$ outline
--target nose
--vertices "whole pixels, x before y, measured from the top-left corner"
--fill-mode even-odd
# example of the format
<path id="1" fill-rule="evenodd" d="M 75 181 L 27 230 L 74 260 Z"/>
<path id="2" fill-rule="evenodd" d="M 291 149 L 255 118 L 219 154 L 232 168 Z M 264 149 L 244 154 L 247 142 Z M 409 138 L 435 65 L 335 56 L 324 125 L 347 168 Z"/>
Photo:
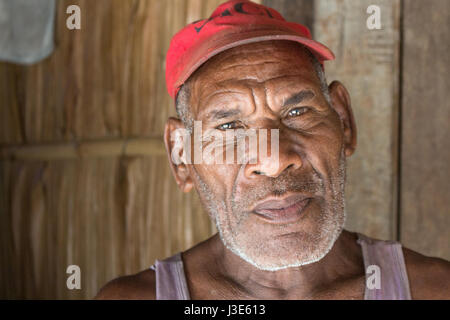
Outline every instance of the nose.
<path id="1" fill-rule="evenodd" d="M 292 140 L 288 133 L 281 129 L 278 132 L 277 137 L 274 137 L 274 132 L 270 130 L 267 130 L 267 139 L 259 140 L 257 161 L 252 161 L 255 163 L 247 163 L 244 172 L 245 176 L 250 179 L 262 175 L 275 178 L 282 174 L 286 170 L 295 170 L 301 168 L 303 163 L 301 155 L 296 150 L 296 145 Z M 265 140 L 267 148 L 264 147 Z M 278 144 L 278 149 L 275 144 Z"/>

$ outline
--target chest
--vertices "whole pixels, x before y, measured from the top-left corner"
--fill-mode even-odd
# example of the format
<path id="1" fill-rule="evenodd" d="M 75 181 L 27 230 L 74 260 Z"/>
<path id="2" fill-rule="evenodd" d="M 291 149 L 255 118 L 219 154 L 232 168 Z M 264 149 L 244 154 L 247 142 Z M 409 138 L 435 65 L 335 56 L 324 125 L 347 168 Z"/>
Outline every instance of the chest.
<path id="1" fill-rule="evenodd" d="M 365 293 L 365 275 L 360 275 L 343 280 L 335 281 L 326 285 L 323 285 L 313 289 L 305 291 L 301 286 L 295 287 L 289 290 L 282 290 L 275 288 L 248 288 L 244 285 L 232 284 L 217 279 L 213 280 L 205 280 L 201 281 L 192 279 L 194 281 L 187 280 L 191 299 L 196 300 L 212 299 L 213 300 L 342 300 L 363 300 Z"/>

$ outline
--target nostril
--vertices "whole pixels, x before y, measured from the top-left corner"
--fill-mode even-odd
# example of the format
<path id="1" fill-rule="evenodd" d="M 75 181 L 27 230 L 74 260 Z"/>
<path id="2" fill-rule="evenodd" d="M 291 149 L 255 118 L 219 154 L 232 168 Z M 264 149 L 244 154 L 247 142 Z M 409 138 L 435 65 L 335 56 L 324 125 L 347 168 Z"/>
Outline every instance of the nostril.
<path id="1" fill-rule="evenodd" d="M 294 164 L 289 165 L 286 169 L 290 169 L 290 168 L 294 167 Z"/>
<path id="2" fill-rule="evenodd" d="M 261 171 L 257 171 L 257 170 L 253 172 L 257 175 L 262 175 L 262 172 Z"/>

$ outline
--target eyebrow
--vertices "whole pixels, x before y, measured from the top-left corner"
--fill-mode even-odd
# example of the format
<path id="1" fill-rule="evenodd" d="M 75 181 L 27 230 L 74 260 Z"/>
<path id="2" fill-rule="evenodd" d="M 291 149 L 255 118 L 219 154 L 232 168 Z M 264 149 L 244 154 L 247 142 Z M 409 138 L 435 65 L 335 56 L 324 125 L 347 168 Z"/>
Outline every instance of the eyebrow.
<path id="1" fill-rule="evenodd" d="M 282 107 L 285 107 L 289 105 L 293 105 L 298 104 L 305 100 L 309 100 L 313 98 L 316 95 L 310 90 L 303 90 L 299 92 L 294 94 L 291 96 L 286 100 L 284 102 Z"/>
<path id="2" fill-rule="evenodd" d="M 209 112 L 208 111 L 207 117 L 212 120 L 218 120 L 232 117 L 233 116 L 241 114 L 241 111 L 238 109 L 224 109 L 220 110 L 213 110 Z"/>

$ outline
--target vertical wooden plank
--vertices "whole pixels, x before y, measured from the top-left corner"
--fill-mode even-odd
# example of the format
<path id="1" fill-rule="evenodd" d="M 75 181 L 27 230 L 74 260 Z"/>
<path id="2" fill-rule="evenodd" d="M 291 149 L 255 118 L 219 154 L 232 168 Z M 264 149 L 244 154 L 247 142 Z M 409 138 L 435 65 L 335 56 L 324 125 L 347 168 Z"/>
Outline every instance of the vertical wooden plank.
<path id="1" fill-rule="evenodd" d="M 449 143 L 450 131 L 450 104 L 448 98 L 450 87 L 449 69 L 450 61 L 450 31 L 448 27 L 450 19 L 450 2 L 443 0 L 421 1 L 404 1 L 403 17 L 403 26 L 404 38 L 403 49 L 402 132 L 401 167 L 401 239 L 404 245 L 425 254 L 450 259 L 450 235 L 449 231 L 450 219 L 450 147 Z"/>
<path id="2" fill-rule="evenodd" d="M 397 124 L 399 77 L 399 41 L 400 1 L 376 0 L 353 1 L 349 0 L 315 0 L 314 38 L 330 47 L 336 55 L 336 60 L 325 64 L 328 83 L 336 79 L 344 83 L 350 93 L 358 131 L 358 144 L 355 154 L 347 160 L 347 170 L 346 202 L 348 218 L 346 225 L 348 229 L 362 232 L 370 236 L 385 239 L 396 239 L 397 221 L 397 170 L 398 128 Z M 369 5 L 380 6 L 382 30 L 369 30 L 366 26 L 367 17 L 366 10 Z"/>
<path id="3" fill-rule="evenodd" d="M 15 144 L 22 143 L 24 139 L 23 134 L 24 132 L 22 115 L 23 109 L 24 92 L 23 83 L 23 74 L 19 73 L 20 66 L 4 62 L 0 62 L 0 144 Z"/>
<path id="4" fill-rule="evenodd" d="M 55 274 L 53 276 L 53 281 L 48 284 L 55 290 L 53 295 L 61 299 L 67 299 L 71 297 L 71 294 L 79 294 L 78 290 L 71 291 L 67 289 L 66 282 L 67 277 L 66 270 L 68 265 L 76 264 L 71 255 L 71 248 L 69 248 L 73 234 L 71 220 L 73 216 L 75 207 L 74 202 L 74 197 L 75 191 L 74 189 L 76 173 L 76 161 L 57 161 L 53 162 L 49 162 L 45 181 L 47 192 L 47 205 L 50 216 L 54 219 L 48 223 L 55 227 L 54 236 L 53 240 L 57 245 L 52 253 L 54 256 L 54 262 L 56 266 Z M 83 280 L 84 273 L 82 273 L 82 280 Z M 84 283 L 82 282 L 82 289 Z"/>
<path id="5" fill-rule="evenodd" d="M 14 245 L 13 241 L 11 216 L 10 195 L 11 191 L 9 187 L 9 184 L 12 162 L 3 160 L 0 163 L 0 224 L 1 228 L 0 237 L 0 298 L 5 299 L 14 299 L 18 297 L 17 282 L 16 280 L 17 276 L 17 270 L 13 262 L 14 256 Z"/>
<path id="6" fill-rule="evenodd" d="M 313 0 L 308 1 L 292 0 L 263 0 L 262 3 L 278 11 L 287 21 L 300 23 L 308 27 L 312 33 L 314 30 L 314 13 L 315 1 Z"/>

